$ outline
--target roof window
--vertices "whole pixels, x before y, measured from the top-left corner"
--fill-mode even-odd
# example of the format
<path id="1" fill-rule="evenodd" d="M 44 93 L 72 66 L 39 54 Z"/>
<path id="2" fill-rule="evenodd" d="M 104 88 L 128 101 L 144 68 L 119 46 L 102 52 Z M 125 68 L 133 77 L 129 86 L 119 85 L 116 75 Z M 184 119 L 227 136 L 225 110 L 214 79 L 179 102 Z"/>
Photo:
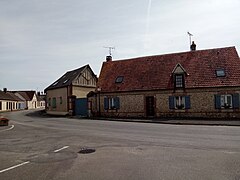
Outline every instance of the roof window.
<path id="1" fill-rule="evenodd" d="M 64 84 L 68 82 L 69 80 L 70 79 L 66 79 L 63 83 Z"/>
<path id="2" fill-rule="evenodd" d="M 115 81 L 115 83 L 122 83 L 124 78 L 123 76 L 118 76 Z"/>
<path id="3" fill-rule="evenodd" d="M 58 84 L 58 81 L 57 81 L 53 83 L 53 87 L 54 86 Z"/>
<path id="4" fill-rule="evenodd" d="M 220 70 L 216 70 L 216 76 L 219 77 L 224 77 L 225 75 L 225 70 L 223 69 L 218 69 Z"/>

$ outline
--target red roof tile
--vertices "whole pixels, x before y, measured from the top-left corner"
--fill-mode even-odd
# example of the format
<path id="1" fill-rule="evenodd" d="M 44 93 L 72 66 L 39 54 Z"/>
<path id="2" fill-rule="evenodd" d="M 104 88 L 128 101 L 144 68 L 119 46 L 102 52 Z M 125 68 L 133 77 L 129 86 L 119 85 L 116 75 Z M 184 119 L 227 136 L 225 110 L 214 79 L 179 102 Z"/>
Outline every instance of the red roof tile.
<path id="1" fill-rule="evenodd" d="M 125 91 L 146 90 L 169 89 L 173 89 L 172 71 L 179 62 L 186 71 L 187 75 L 185 79 L 185 88 L 211 87 L 234 86 L 240 86 L 240 60 L 235 47 L 228 47 L 226 48 L 222 48 L 203 50 L 193 51 L 178 53 L 162 55 L 142 57 L 124 60 L 111 61 L 103 63 L 98 83 L 98 87 L 101 87 L 101 92 Z M 225 77 L 216 77 L 216 70 L 224 68 L 226 75 Z M 118 76 L 123 76 L 124 78 L 122 83 L 115 83 L 115 81 Z"/>

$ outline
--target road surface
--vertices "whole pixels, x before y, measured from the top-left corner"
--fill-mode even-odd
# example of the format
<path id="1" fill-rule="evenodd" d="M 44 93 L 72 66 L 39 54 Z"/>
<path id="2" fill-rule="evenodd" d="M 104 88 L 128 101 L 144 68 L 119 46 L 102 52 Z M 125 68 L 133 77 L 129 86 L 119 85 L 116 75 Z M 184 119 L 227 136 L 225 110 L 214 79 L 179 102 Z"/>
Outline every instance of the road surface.
<path id="1" fill-rule="evenodd" d="M 165 124 L 137 123 L 104 121 L 48 117 L 26 116 L 30 111 L 9 112 L 7 116 L 10 120 L 10 125 L 7 127 L 0 127 L 0 180 L 48 180 L 52 179 L 59 180 L 99 180 L 138 180 L 163 179 L 167 180 L 176 179 L 184 180 L 205 179 L 218 180 L 227 179 L 240 180 L 240 127 L 216 126 L 169 125 Z M 79 153 L 80 150 L 86 150 L 86 148 L 95 149 L 95 153 L 83 154 Z"/>

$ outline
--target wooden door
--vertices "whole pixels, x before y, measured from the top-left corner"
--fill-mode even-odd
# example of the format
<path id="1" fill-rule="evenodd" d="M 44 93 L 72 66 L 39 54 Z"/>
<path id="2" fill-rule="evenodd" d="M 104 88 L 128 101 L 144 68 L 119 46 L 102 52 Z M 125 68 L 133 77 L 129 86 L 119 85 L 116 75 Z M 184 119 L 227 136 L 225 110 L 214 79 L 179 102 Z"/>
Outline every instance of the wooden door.
<path id="1" fill-rule="evenodd" d="M 147 96 L 146 99 L 146 115 L 149 116 L 155 116 L 155 101 L 154 96 Z"/>

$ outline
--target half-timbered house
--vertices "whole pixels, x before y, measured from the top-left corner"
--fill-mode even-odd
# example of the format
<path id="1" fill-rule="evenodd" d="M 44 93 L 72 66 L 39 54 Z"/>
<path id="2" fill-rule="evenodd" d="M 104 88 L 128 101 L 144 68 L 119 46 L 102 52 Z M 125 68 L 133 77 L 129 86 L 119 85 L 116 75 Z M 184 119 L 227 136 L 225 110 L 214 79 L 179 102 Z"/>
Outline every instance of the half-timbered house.
<path id="1" fill-rule="evenodd" d="M 45 89 L 46 97 L 46 110 L 48 114 L 61 115 L 74 114 L 75 104 L 75 99 L 78 98 L 86 98 L 88 93 L 95 90 L 96 85 L 97 81 L 97 77 L 92 70 L 89 65 L 87 65 L 80 68 L 70 71 L 66 72 L 64 75 L 54 82 L 48 87 Z"/>

